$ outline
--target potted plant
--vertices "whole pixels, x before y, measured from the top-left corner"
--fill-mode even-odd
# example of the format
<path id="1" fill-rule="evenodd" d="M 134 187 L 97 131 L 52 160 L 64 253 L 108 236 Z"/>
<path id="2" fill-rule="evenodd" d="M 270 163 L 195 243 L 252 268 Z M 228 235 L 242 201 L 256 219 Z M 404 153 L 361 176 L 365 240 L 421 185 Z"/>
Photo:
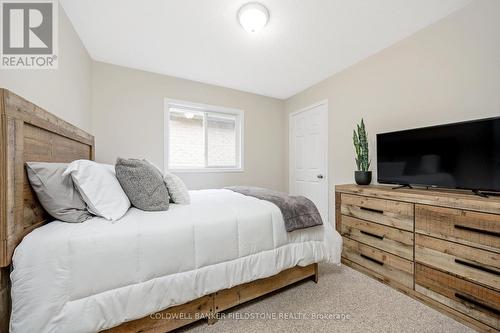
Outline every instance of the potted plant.
<path id="1" fill-rule="evenodd" d="M 357 171 L 355 171 L 355 180 L 358 185 L 368 185 L 371 183 L 372 175 L 371 171 L 369 171 L 370 164 L 369 155 L 368 141 L 365 127 L 363 119 L 361 119 L 361 123 L 357 125 L 357 131 L 356 128 L 353 132 L 353 141 L 355 149 L 356 155 L 355 161 L 357 166 Z"/>

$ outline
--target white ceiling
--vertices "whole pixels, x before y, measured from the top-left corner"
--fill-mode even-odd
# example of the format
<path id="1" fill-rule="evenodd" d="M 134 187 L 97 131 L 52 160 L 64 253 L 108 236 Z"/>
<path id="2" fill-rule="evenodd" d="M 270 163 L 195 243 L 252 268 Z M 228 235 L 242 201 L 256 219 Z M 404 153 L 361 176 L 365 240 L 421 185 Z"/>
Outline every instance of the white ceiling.
<path id="1" fill-rule="evenodd" d="M 270 11 L 270 23 L 258 34 L 249 34 L 240 27 L 236 18 L 239 7 L 249 1 L 241 0 L 151 0 L 147 1 L 127 0 L 61 0 L 63 6 L 88 51 L 93 59 L 119 65 L 227 87 L 284 99 L 291 96 L 410 35 L 466 5 L 469 0 L 260 0 Z"/>

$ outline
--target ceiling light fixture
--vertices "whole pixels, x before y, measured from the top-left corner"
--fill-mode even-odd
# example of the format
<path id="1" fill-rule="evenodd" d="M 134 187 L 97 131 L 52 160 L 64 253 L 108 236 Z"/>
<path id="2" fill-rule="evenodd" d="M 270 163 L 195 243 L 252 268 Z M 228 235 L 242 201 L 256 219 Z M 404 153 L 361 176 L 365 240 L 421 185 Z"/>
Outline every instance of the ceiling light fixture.
<path id="1" fill-rule="evenodd" d="M 238 20 L 241 25 L 247 32 L 254 33 L 259 31 L 266 26 L 269 20 L 269 12 L 267 8 L 263 5 L 255 2 L 251 2 L 244 5 L 239 9 L 238 14 Z"/>

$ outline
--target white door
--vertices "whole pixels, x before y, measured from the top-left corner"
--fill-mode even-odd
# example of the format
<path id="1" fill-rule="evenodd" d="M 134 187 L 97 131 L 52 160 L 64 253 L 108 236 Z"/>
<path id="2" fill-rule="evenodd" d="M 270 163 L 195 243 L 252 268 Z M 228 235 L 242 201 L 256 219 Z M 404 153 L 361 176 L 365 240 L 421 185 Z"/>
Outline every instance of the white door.
<path id="1" fill-rule="evenodd" d="M 289 184 L 290 194 L 295 195 L 302 195 L 308 198 L 316 204 L 324 222 L 328 222 L 328 178 L 327 174 L 328 152 L 328 116 L 327 103 L 323 102 L 300 111 L 291 114 L 289 121 L 290 127 L 289 140 L 290 144 L 289 151 L 290 157 Z"/>

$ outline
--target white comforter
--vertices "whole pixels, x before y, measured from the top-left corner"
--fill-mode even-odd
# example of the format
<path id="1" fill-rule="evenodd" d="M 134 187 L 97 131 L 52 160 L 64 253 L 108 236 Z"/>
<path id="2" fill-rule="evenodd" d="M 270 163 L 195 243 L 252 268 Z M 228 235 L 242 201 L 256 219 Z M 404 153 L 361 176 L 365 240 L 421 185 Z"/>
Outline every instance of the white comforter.
<path id="1" fill-rule="evenodd" d="M 12 313 L 10 327 L 12 332 L 94 332 L 115 326 L 125 321 L 139 318 L 174 305 L 181 304 L 218 290 L 273 275 L 290 267 L 324 261 L 336 264 L 340 262 L 341 237 L 329 224 L 287 233 L 280 210 L 274 204 L 226 190 L 191 191 L 192 204 L 187 206 L 173 205 L 167 212 L 145 212 L 133 208 L 119 221 L 109 222 L 97 217 L 80 224 L 53 222 L 31 232 L 16 249 L 13 259 L 12 286 Z"/>

